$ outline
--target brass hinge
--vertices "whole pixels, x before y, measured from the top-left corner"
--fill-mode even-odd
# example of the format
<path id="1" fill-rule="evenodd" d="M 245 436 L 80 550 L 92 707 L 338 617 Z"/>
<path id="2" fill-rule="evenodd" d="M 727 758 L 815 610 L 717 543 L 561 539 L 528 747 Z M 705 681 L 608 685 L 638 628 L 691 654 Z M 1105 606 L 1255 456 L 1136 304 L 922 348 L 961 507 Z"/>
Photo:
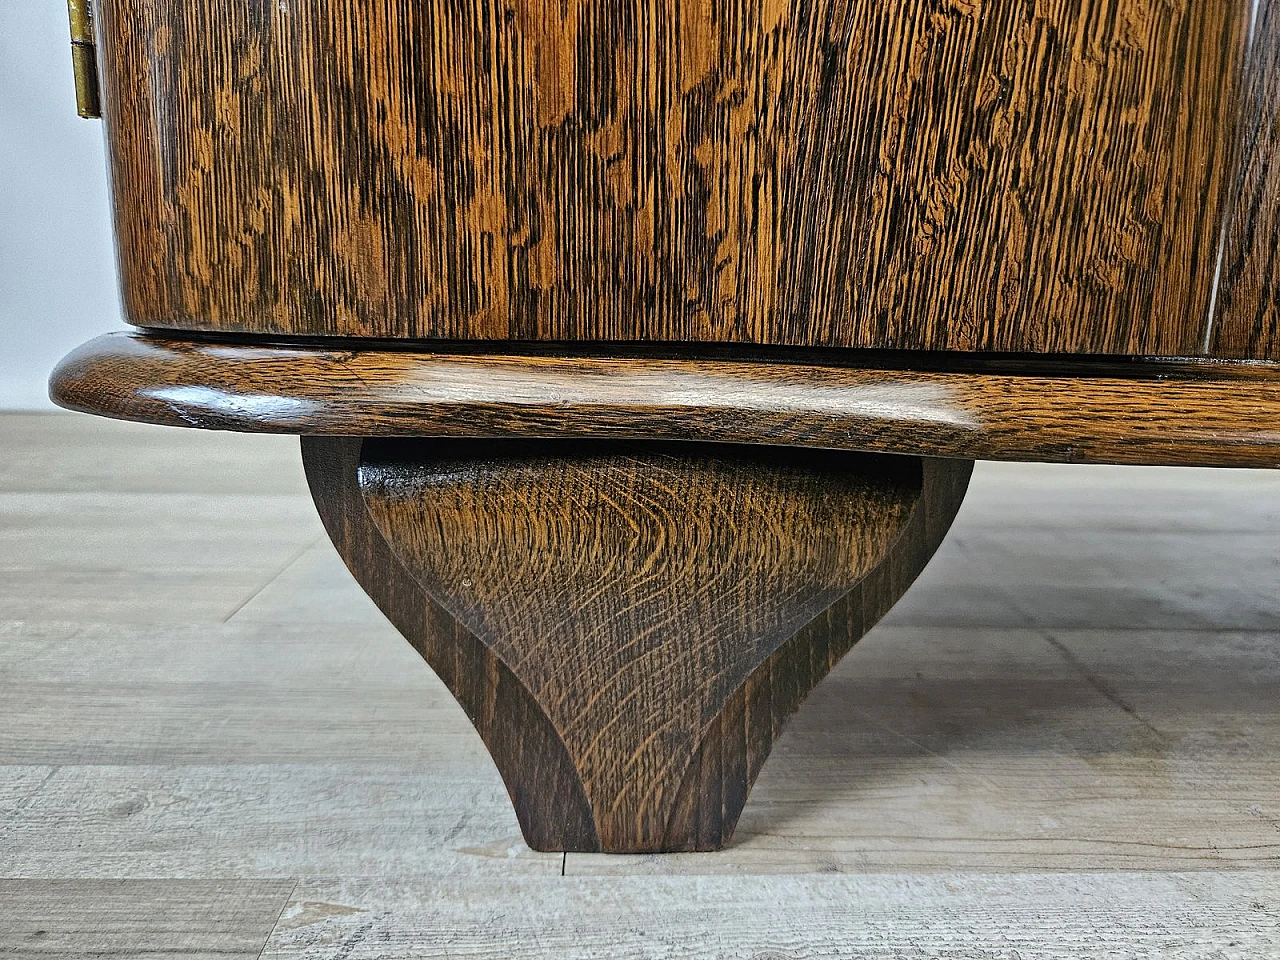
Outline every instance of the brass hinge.
<path id="1" fill-rule="evenodd" d="M 93 25 L 92 0 L 68 0 L 68 11 L 70 23 L 72 59 L 76 87 L 77 107 L 80 118 L 101 118 L 96 43 Z"/>

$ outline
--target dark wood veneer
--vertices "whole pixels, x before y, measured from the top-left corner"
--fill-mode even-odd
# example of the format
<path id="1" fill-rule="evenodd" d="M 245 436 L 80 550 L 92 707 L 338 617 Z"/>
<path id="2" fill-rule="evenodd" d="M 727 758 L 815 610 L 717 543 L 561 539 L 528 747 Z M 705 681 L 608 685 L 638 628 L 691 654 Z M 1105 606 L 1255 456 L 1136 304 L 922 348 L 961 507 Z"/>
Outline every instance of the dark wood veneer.
<path id="1" fill-rule="evenodd" d="M 1253 22 L 1236 135 L 1236 171 L 1219 275 L 1211 353 L 1216 356 L 1236 358 L 1280 358 L 1280 2 L 1261 0 L 1254 5 L 1257 20 Z"/>
<path id="2" fill-rule="evenodd" d="M 327 4 L 257 0 L 98 0 L 98 25 L 124 295 L 130 321 L 145 326 L 251 333 L 474 339 L 726 341 L 881 348 L 1185 355 L 1203 352 L 1236 134 L 1234 106 L 1243 70 L 1274 81 L 1275 63 L 1248 55 L 1250 0 L 900 0 L 497 0 L 347 0 Z"/>
<path id="3" fill-rule="evenodd" d="M 971 462 L 683 444 L 531 443 L 417 440 L 362 441 L 304 438 L 304 459 L 320 515 L 358 580 L 449 685 L 479 729 L 507 784 L 529 844 L 541 850 L 636 852 L 718 849 L 730 837 L 750 788 L 784 723 L 808 693 L 909 586 L 943 538 L 967 489 Z"/>

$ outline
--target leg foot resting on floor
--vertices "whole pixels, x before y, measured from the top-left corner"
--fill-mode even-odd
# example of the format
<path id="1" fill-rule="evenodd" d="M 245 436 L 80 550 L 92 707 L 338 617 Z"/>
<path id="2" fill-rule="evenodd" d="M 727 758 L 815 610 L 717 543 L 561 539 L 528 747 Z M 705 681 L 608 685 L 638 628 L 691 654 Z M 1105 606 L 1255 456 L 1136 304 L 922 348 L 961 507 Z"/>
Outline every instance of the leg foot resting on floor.
<path id="1" fill-rule="evenodd" d="M 478 728 L 505 779 L 529 845 L 544 850 L 635 852 L 718 849 L 729 839 L 753 782 L 785 720 L 850 647 L 897 601 L 942 541 L 967 487 L 972 462 L 722 445 L 555 441 L 359 440 L 308 438 L 302 444 L 311 488 L 326 527 L 357 579 L 448 685 Z"/>

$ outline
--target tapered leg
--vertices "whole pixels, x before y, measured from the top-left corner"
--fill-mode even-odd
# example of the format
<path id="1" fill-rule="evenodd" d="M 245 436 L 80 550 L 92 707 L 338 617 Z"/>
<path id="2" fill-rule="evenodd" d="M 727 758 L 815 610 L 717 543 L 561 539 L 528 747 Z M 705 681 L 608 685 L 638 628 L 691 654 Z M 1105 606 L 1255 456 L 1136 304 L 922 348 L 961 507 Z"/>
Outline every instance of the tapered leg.
<path id="1" fill-rule="evenodd" d="M 302 448 L 312 492 L 327 529 L 355 577 L 448 685 L 479 730 L 506 782 L 529 845 L 540 850 L 635 852 L 718 849 L 729 839 L 750 789 L 785 720 L 852 645 L 898 600 L 940 544 L 964 496 L 972 462 L 721 445 L 547 441 L 361 440 L 306 438 Z"/>

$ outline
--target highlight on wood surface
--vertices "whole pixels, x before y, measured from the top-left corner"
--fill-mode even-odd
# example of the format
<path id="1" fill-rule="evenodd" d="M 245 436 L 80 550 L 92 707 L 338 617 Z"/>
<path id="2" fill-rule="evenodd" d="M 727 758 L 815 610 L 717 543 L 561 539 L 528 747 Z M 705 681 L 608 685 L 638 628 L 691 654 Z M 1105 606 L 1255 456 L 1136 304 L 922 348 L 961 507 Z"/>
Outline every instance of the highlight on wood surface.
<path id="1" fill-rule="evenodd" d="M 353 341 L 324 344 L 192 341 L 123 333 L 104 336 L 71 353 L 53 373 L 51 395 L 62 406 L 107 416 L 173 425 L 254 432 L 357 436 L 610 437 L 620 439 L 711 440 L 976 459 L 1174 465 L 1271 467 L 1280 464 L 1280 368 L 1258 363 L 1131 361 L 1105 363 L 1042 357 L 1003 361 L 962 357 L 829 352 L 735 359 L 721 351 L 700 360 L 687 348 L 679 359 L 668 349 L 599 355 L 565 350 L 496 354 L 474 353 L 475 344 L 415 351 Z"/>
<path id="2" fill-rule="evenodd" d="M 246 333 L 464 339 L 723 341 L 872 348 L 1266 358 L 1277 356 L 1277 91 L 1280 87 L 1276 4 L 1246 0 L 899 0 L 605 0 L 468 2 L 357 0 L 328 4 L 99 0 L 103 85 L 126 313 L 136 325 Z"/>

